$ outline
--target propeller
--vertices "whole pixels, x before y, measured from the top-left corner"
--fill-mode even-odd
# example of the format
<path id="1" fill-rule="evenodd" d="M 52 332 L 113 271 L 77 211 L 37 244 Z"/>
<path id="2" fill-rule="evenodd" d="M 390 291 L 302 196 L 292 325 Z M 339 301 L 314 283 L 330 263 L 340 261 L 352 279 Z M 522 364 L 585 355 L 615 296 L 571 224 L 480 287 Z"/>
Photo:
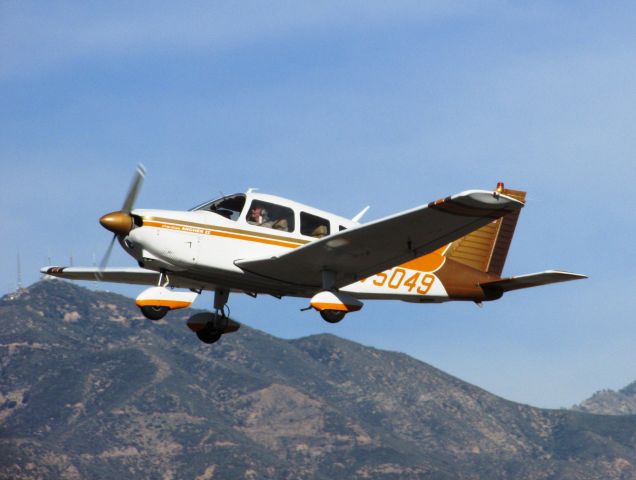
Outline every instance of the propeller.
<path id="1" fill-rule="evenodd" d="M 96 275 L 97 280 L 102 280 L 103 276 L 102 273 L 108 264 L 115 241 L 119 235 L 127 235 L 133 227 L 133 219 L 130 214 L 138 194 L 145 175 L 145 169 L 142 164 L 138 164 L 136 171 L 123 204 L 121 210 L 112 212 L 105 215 L 100 218 L 100 224 L 105 228 L 114 234 L 100 263 Z"/>
<path id="2" fill-rule="evenodd" d="M 128 213 L 131 213 L 133 205 L 138 195 L 143 179 L 145 175 L 145 168 L 142 164 L 138 164 L 134 177 L 123 205 L 121 211 Z"/>

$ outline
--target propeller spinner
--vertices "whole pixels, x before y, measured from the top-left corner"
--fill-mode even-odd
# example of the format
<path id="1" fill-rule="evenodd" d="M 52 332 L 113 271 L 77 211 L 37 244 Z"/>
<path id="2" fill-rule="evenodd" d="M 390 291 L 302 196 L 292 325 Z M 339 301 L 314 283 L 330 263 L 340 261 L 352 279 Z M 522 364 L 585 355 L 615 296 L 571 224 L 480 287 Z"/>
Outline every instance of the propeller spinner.
<path id="1" fill-rule="evenodd" d="M 131 231 L 133 224 L 133 219 L 129 212 L 131 212 L 145 175 L 145 168 L 140 163 L 137 167 L 133 180 L 127 194 L 121 210 L 109 213 L 101 217 L 99 221 L 102 226 L 108 230 L 114 233 L 106 252 L 99 266 L 100 273 L 96 275 L 98 279 L 102 279 L 101 271 L 105 269 L 108 263 L 116 237 L 126 235 Z"/>

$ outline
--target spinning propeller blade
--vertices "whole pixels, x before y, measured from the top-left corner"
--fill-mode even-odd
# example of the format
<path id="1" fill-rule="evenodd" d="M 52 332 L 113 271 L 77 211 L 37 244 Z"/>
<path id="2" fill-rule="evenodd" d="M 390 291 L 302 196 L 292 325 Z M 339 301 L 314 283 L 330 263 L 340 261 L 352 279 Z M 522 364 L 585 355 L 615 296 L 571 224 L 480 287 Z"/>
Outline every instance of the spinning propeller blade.
<path id="1" fill-rule="evenodd" d="M 122 212 L 129 213 L 131 212 L 132 208 L 138 194 L 145 175 L 145 169 L 142 164 L 138 164 L 134 177 L 125 200 L 123 205 L 121 209 Z"/>
<path id="2" fill-rule="evenodd" d="M 132 211 L 134 203 L 137 197 L 145 175 L 145 167 L 140 163 L 137 168 L 122 207 L 121 210 L 104 215 L 99 219 L 102 226 L 114 233 L 105 254 L 100 263 L 96 278 L 100 281 L 103 277 L 102 272 L 106 267 L 110 258 L 115 241 L 119 235 L 126 235 L 132 229 L 133 221 L 130 212 Z"/>
<path id="3" fill-rule="evenodd" d="M 101 261 L 99 265 L 98 271 L 95 275 L 97 280 L 102 280 L 103 276 L 102 272 L 106 267 L 108 263 L 115 241 L 117 237 L 117 234 L 114 234 L 105 253 L 105 254 Z"/>

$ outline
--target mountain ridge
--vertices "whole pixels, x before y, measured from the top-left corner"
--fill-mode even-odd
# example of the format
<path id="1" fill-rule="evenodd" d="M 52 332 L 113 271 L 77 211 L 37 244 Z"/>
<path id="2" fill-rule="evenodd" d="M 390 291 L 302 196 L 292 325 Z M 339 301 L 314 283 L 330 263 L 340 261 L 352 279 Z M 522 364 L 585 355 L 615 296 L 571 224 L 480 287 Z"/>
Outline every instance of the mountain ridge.
<path id="1" fill-rule="evenodd" d="M 596 392 L 589 398 L 579 404 L 572 407 L 575 410 L 594 414 L 617 415 L 636 415 L 636 380 L 621 389 L 616 391 L 609 389 L 601 390 Z"/>
<path id="2" fill-rule="evenodd" d="M 560 410 L 539 409 L 505 400 L 400 352 L 389 352 L 369 347 L 325 333 L 287 341 L 247 327 L 211 346 L 200 343 L 182 323 L 190 313 L 174 312 L 165 320 L 154 323 L 143 318 L 131 300 L 116 294 L 92 291 L 63 281 L 41 281 L 16 295 L 0 298 L 0 369 L 0 478 L 85 478 L 127 476 L 138 478 L 489 478 L 572 478 L 591 479 L 636 478 L 636 416 L 615 417 Z"/>

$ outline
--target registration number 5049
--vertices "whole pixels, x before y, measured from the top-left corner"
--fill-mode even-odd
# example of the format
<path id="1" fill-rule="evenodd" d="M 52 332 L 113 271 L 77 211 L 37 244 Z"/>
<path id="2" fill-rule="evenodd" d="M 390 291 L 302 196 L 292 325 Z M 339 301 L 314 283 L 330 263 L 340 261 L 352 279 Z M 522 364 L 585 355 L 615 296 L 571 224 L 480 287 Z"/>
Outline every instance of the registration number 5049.
<path id="1" fill-rule="evenodd" d="M 435 280 L 435 276 L 427 273 L 408 271 L 402 268 L 396 268 L 379 273 L 371 277 L 371 281 L 375 286 L 382 287 L 387 287 L 396 290 L 401 288 L 406 289 L 411 293 L 415 290 L 418 293 L 424 295 L 429 292 Z M 364 279 L 363 282 L 370 279 Z"/>

